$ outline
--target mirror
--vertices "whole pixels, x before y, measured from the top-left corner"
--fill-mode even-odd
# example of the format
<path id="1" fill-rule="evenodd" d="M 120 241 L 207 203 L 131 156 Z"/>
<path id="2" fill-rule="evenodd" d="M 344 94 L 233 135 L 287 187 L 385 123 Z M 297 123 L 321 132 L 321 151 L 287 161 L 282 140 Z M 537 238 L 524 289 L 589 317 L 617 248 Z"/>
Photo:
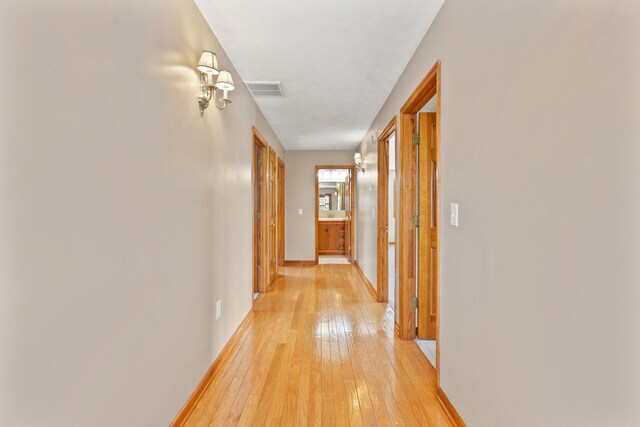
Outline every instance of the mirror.
<path id="1" fill-rule="evenodd" d="M 350 214 L 350 175 L 351 171 L 348 169 L 318 169 L 318 205 L 319 209 L 318 218 L 332 218 L 341 219 L 348 218 Z"/>

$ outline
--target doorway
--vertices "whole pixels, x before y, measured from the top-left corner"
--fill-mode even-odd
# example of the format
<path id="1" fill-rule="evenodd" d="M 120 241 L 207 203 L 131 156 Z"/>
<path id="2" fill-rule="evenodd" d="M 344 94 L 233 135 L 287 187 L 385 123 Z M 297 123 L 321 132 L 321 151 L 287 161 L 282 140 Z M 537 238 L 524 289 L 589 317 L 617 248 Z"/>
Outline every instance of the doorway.
<path id="1" fill-rule="evenodd" d="M 277 156 L 273 148 L 269 147 L 269 158 L 268 183 L 268 213 L 269 217 L 268 246 L 268 282 L 269 286 L 275 280 L 277 271 L 277 226 L 278 214 L 277 205 L 278 201 L 277 196 Z"/>
<path id="2" fill-rule="evenodd" d="M 354 170 L 353 166 L 335 165 L 331 166 L 315 166 L 315 193 L 316 207 L 315 211 L 316 251 L 316 263 L 348 264 L 352 263 L 353 221 L 353 204 L 354 188 L 353 184 Z"/>
<path id="3" fill-rule="evenodd" d="M 278 196 L 277 219 L 277 230 L 278 240 L 277 244 L 278 260 L 278 267 L 284 267 L 285 241 L 285 165 L 282 159 L 278 158 L 277 161 L 278 168 L 277 172 L 278 182 L 278 190 L 277 188 Z"/>
<path id="4" fill-rule="evenodd" d="M 402 107 L 400 116 L 399 159 L 399 198 L 397 239 L 398 243 L 398 304 L 397 329 L 400 336 L 405 339 L 418 339 L 418 344 L 435 367 L 438 386 L 440 369 L 439 350 L 439 230 L 440 223 L 439 206 L 440 83 L 440 62 L 438 61 Z"/>
<path id="5" fill-rule="evenodd" d="M 395 176 L 396 169 L 395 162 L 395 138 L 397 117 L 393 118 L 378 137 L 378 213 L 377 218 L 378 240 L 377 255 L 378 259 L 377 272 L 377 301 L 382 302 L 388 302 L 389 307 L 395 311 L 396 292 L 395 279 L 395 233 L 396 207 L 395 198 L 396 190 L 395 185 L 396 181 Z"/>
<path id="6" fill-rule="evenodd" d="M 438 170 L 438 161 L 436 141 L 437 126 L 436 128 L 437 99 L 435 94 L 417 114 L 416 121 L 418 127 L 419 143 L 417 156 L 418 168 L 418 217 L 422 220 L 418 228 L 418 273 L 417 292 L 418 298 L 417 321 L 417 343 L 434 367 L 437 366 L 436 343 L 437 300 L 436 291 L 438 280 L 438 217 L 437 213 L 438 205 L 438 188 L 437 184 Z"/>
<path id="7" fill-rule="evenodd" d="M 267 291 L 269 283 L 268 270 L 268 221 L 269 219 L 267 211 L 267 173 L 268 171 L 267 162 L 269 155 L 269 148 L 266 142 L 255 128 L 253 128 L 252 153 L 253 220 L 252 223 L 253 227 L 253 262 L 252 271 L 253 293 L 253 299 L 257 298 L 259 294 Z"/>

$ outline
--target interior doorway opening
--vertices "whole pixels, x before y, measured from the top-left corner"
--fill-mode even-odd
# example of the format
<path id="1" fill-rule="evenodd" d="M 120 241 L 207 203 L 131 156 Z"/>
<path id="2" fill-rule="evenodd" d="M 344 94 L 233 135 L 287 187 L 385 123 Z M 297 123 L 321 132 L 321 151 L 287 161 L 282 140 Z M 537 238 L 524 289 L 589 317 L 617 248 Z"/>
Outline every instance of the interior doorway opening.
<path id="1" fill-rule="evenodd" d="M 253 127 L 252 150 L 252 173 L 253 207 L 252 236 L 253 245 L 252 252 L 252 266 L 253 300 L 257 298 L 259 294 L 267 291 L 270 284 L 269 275 L 269 225 L 271 218 L 269 211 L 269 187 L 268 182 L 270 153 L 268 144 L 257 130 Z"/>
<path id="2" fill-rule="evenodd" d="M 437 238 L 439 225 L 437 212 L 438 204 L 438 189 L 437 185 L 438 165 L 436 138 L 437 130 L 436 125 L 437 99 L 435 94 L 416 115 L 417 132 L 420 136 L 417 158 L 418 217 L 422 220 L 418 228 L 418 277 L 416 291 L 418 296 L 417 321 L 417 334 L 416 341 L 419 347 L 433 366 L 437 368 L 437 356 L 436 351 L 437 339 L 436 332 L 437 310 L 437 298 L 436 293 L 438 277 L 438 245 Z"/>
<path id="3" fill-rule="evenodd" d="M 397 301 L 395 250 L 396 208 L 396 140 L 396 116 L 387 125 L 378 138 L 378 211 L 377 218 L 378 240 L 377 254 L 378 258 L 377 283 L 377 301 L 382 302 L 387 302 L 390 309 L 396 312 L 395 302 Z"/>
<path id="4" fill-rule="evenodd" d="M 315 166 L 315 191 L 316 207 L 315 211 L 316 251 L 316 264 L 350 264 L 352 260 L 353 222 L 353 202 L 354 188 L 353 184 L 354 170 L 353 166 L 335 165 L 331 166 Z"/>
<path id="5" fill-rule="evenodd" d="M 399 158 L 399 202 L 397 238 L 398 276 L 398 309 L 396 330 L 402 339 L 419 339 L 418 344 L 436 369 L 437 389 L 440 394 L 439 377 L 440 370 L 439 311 L 439 249 L 440 221 L 439 196 L 440 98 L 440 62 L 438 61 L 400 109 Z"/>

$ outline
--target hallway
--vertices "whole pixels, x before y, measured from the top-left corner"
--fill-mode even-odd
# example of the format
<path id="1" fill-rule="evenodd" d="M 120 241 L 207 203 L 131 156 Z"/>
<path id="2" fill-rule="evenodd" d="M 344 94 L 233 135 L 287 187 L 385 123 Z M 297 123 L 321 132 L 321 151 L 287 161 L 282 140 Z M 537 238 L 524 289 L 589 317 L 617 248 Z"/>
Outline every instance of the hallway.
<path id="1" fill-rule="evenodd" d="M 435 371 L 413 341 L 403 341 L 393 337 L 393 319 L 385 304 L 375 303 L 352 265 L 320 265 L 315 267 L 288 267 L 271 290 L 256 300 L 253 313 L 240 328 L 240 344 L 218 370 L 186 424 L 192 426 L 271 425 L 279 426 L 323 425 L 367 425 L 446 426 L 450 425 L 439 405 L 435 392 Z"/>

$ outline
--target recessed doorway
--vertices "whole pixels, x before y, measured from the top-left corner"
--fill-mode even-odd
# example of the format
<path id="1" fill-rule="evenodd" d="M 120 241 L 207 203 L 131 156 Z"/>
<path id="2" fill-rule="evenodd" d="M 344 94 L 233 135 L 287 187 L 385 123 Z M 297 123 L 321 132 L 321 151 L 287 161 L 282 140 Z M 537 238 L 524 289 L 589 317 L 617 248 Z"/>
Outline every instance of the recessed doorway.
<path id="1" fill-rule="evenodd" d="M 377 269 L 377 301 L 382 302 L 387 302 L 390 309 L 395 312 L 396 290 L 395 259 L 396 185 L 395 172 L 396 174 L 395 155 L 396 116 L 393 118 L 381 133 L 378 140 L 378 210 L 377 217 L 378 239 L 377 255 L 378 259 Z"/>
<path id="2" fill-rule="evenodd" d="M 316 235 L 316 263 L 320 264 L 329 263 L 352 263 L 353 223 L 352 211 L 353 201 L 353 180 L 354 172 L 352 166 L 316 166 L 315 179 L 316 219 L 315 223 Z"/>
<path id="3" fill-rule="evenodd" d="M 418 345 L 436 369 L 437 388 L 439 393 L 440 352 L 439 331 L 439 246 L 440 224 L 439 188 L 440 108 L 440 62 L 438 61 L 400 109 L 399 125 L 400 129 L 398 141 L 399 191 L 397 242 L 398 272 L 398 311 L 396 329 L 402 339 L 418 339 Z"/>
<path id="4" fill-rule="evenodd" d="M 253 300 L 260 294 L 267 291 L 268 285 L 268 250 L 267 246 L 268 238 L 267 190 L 267 179 L 269 148 L 266 142 L 254 127 L 253 132 L 252 151 L 253 155 L 252 170 L 253 204 L 253 266 L 252 270 L 253 288 Z"/>

